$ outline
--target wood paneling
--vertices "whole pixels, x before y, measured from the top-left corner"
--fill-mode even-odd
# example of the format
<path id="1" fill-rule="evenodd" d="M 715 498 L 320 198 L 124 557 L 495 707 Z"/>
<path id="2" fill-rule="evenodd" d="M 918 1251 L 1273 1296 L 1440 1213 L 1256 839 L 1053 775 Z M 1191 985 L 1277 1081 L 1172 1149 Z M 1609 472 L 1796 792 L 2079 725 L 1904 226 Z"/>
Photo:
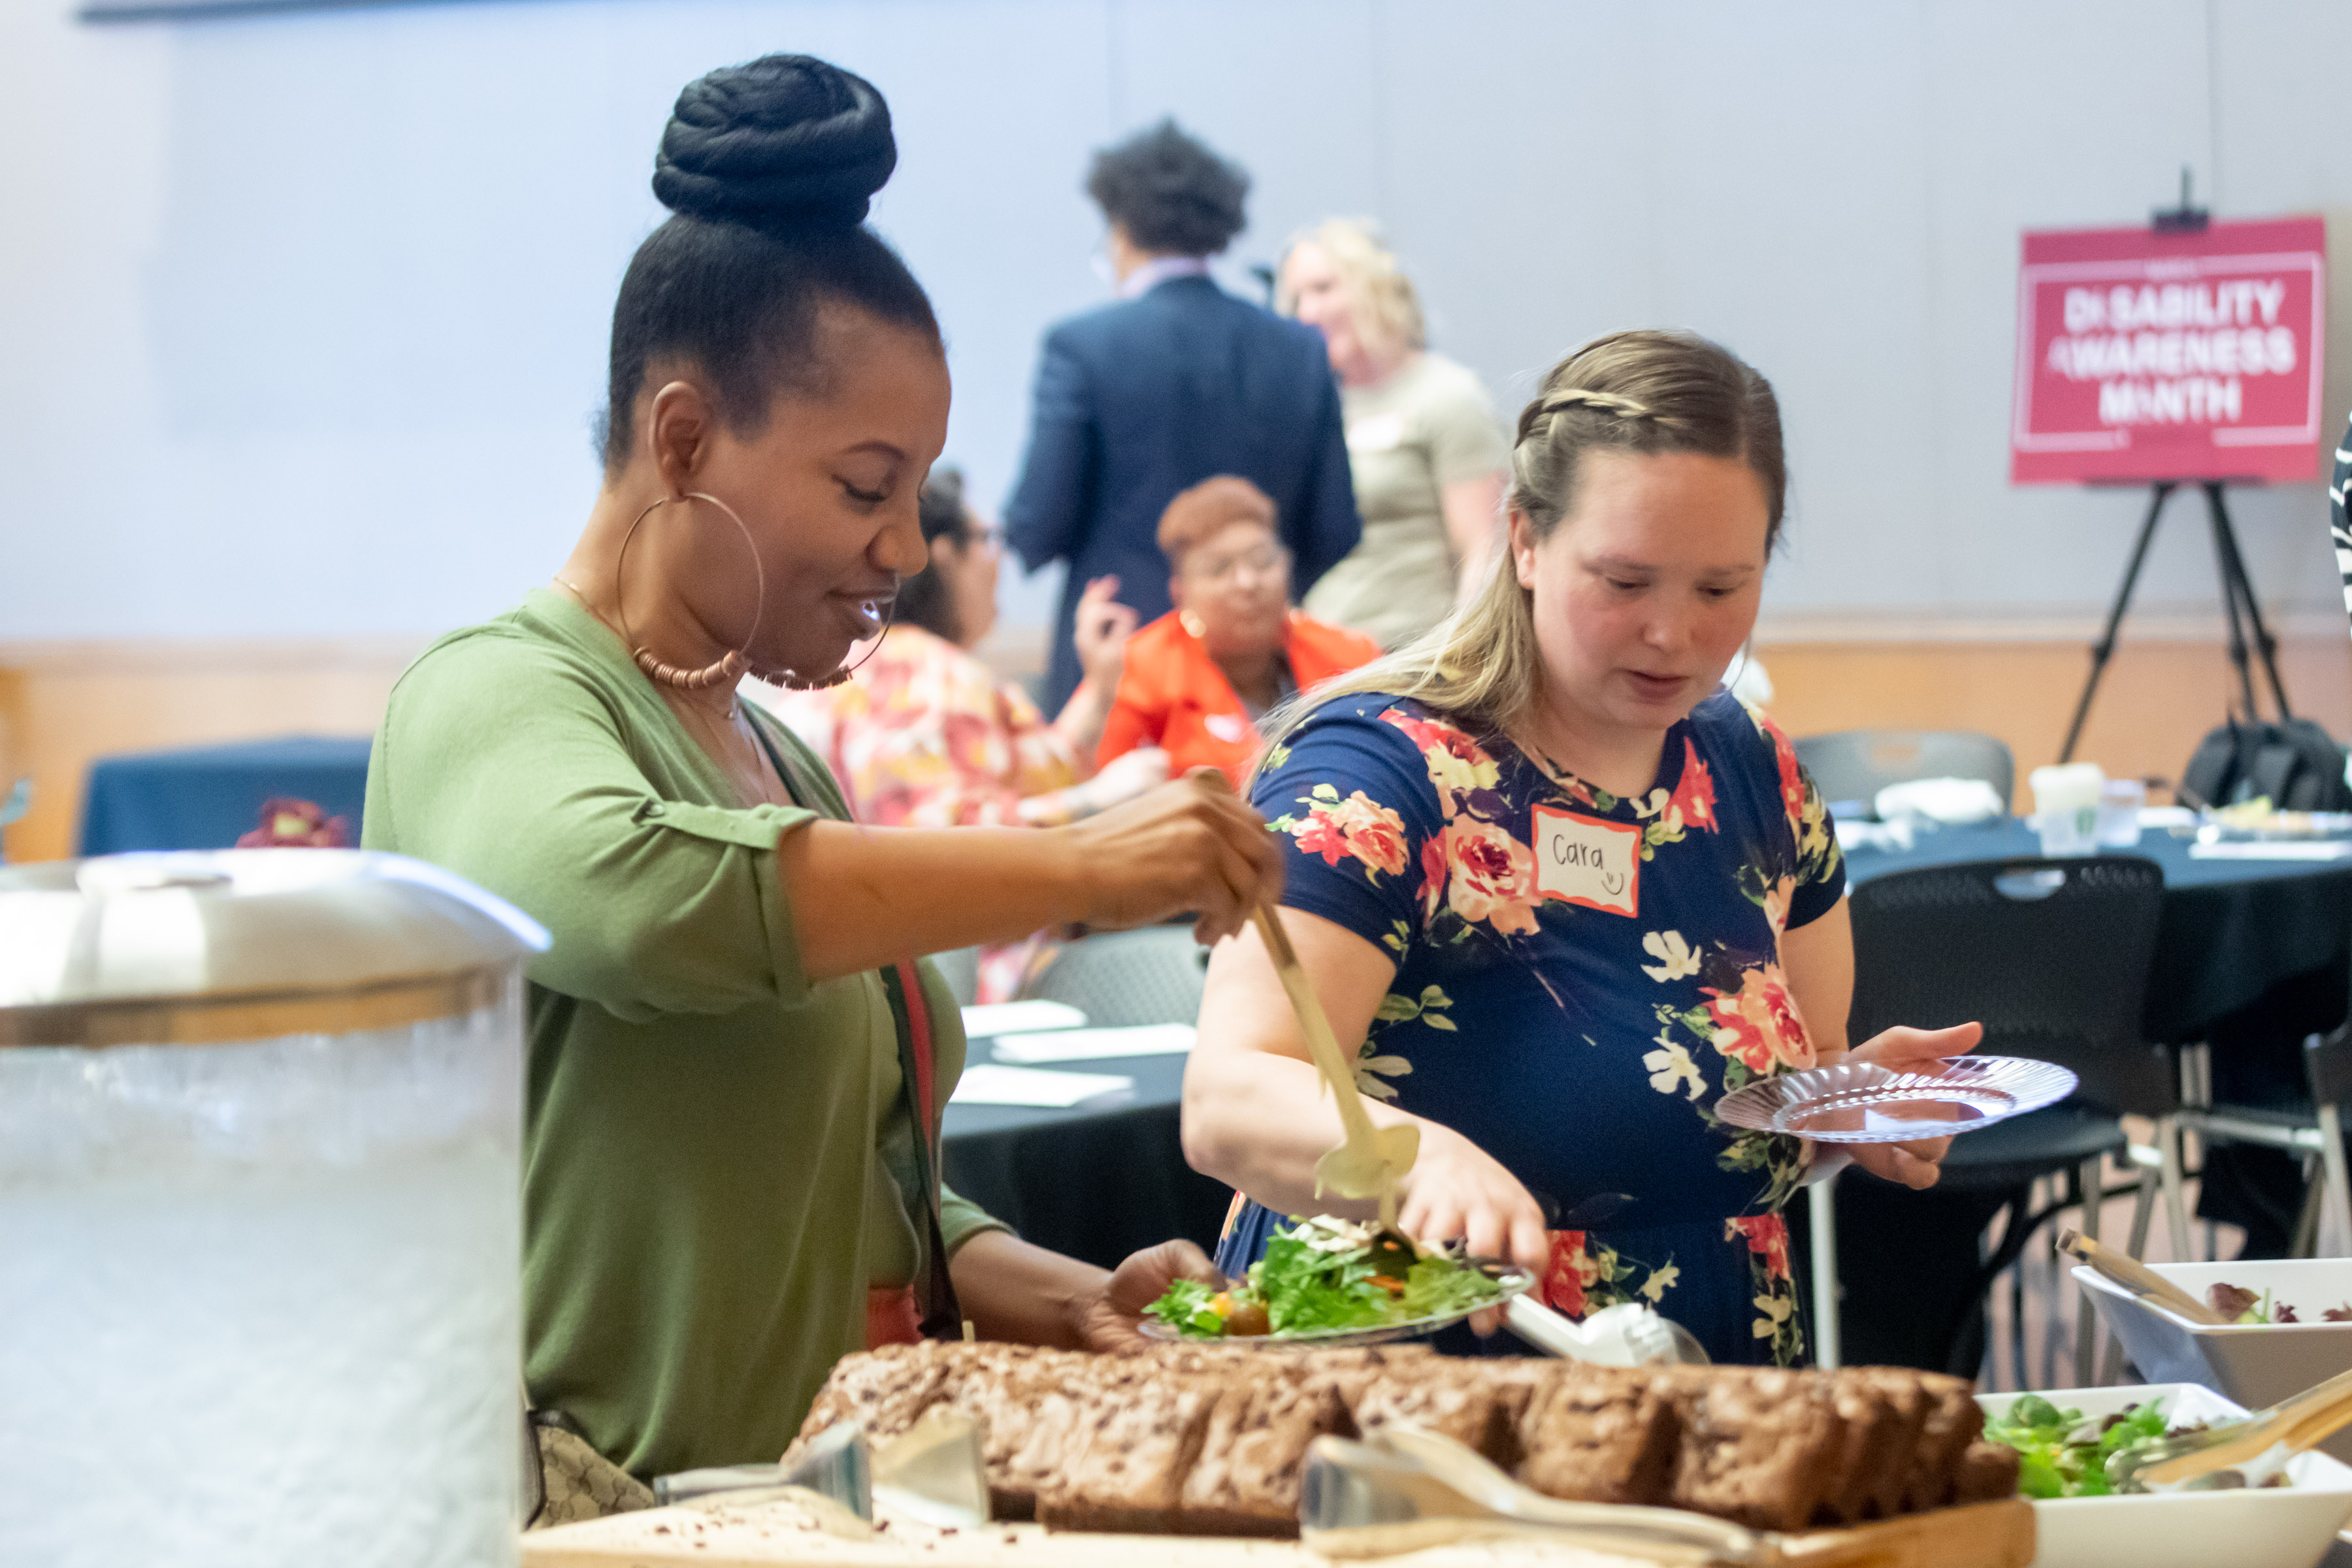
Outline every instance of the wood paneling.
<path id="1" fill-rule="evenodd" d="M 21 772 L 35 778 L 34 810 L 5 835 L 10 859 L 41 859 L 71 854 L 89 760 L 108 753 L 297 732 L 372 732 L 394 681 L 420 643 L 342 641 L 173 644 L 0 645 L 0 786 Z M 2017 755 L 2021 807 L 2026 769 L 2054 759 L 2089 660 L 2084 643 L 2069 640 L 1874 640 L 1772 641 L 1758 649 L 1776 687 L 1774 715 L 1791 735 L 1874 726 L 1978 730 L 2001 737 Z M 2232 676 L 2221 646 L 2209 639 L 2127 639 L 2117 648 L 2079 752 L 2116 773 L 2177 775 L 2200 736 L 2221 721 Z M 2352 734 L 2352 642 L 2333 635 L 2283 638 L 2279 661 L 2296 710 L 2317 719 L 2340 739 Z M 1009 635 L 993 652 L 1008 666 L 1027 663 L 1029 642 Z"/>
<path id="2" fill-rule="evenodd" d="M 1791 736 L 1866 727 L 1976 730 L 2002 738 L 2016 754 L 2020 809 L 2031 809 L 2025 784 L 2028 769 L 2055 761 L 2090 662 L 2086 646 L 2074 641 L 1898 642 L 1769 643 L 1758 649 L 1775 687 L 1774 717 Z M 2077 752 L 2077 760 L 2098 762 L 2113 775 L 2155 774 L 2176 779 L 2201 734 L 2221 722 L 2236 677 L 2219 641 L 2131 639 L 2126 633 L 2109 665 Z M 2352 642 L 2340 634 L 2282 638 L 2279 648 L 2280 670 L 2295 713 L 2318 720 L 2340 740 L 2352 733 Z"/>
<path id="3" fill-rule="evenodd" d="M 0 713 L 10 737 L 0 737 L 0 771 L 30 774 L 34 781 L 33 810 L 6 832 L 5 851 L 11 860 L 55 858 L 71 855 L 80 814 L 85 773 L 92 758 L 117 752 L 292 733 L 348 734 L 373 732 L 394 679 L 422 642 L 353 640 L 324 641 L 0 645 Z M 17 761 L 4 763 L 10 743 Z"/>

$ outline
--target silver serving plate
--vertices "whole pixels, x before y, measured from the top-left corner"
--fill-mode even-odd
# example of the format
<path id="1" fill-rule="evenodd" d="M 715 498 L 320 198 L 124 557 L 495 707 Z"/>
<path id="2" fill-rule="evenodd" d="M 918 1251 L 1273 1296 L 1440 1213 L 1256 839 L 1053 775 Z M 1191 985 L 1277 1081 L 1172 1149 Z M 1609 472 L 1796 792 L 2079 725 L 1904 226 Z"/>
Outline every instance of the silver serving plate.
<path id="1" fill-rule="evenodd" d="M 1405 1321 L 1375 1328 L 1212 1338 L 1187 1334 L 1155 1319 L 1145 1319 L 1140 1326 L 1141 1334 L 1154 1342 L 1241 1347 L 1269 1350 L 1348 1348 L 1380 1344 L 1425 1337 L 1466 1320 L 1479 1311 L 1497 1309 L 1536 1286 L 1537 1276 L 1527 1268 L 1496 1260 L 1469 1259 L 1467 1265 L 1498 1285 L 1500 1294 L 1466 1310 Z"/>
<path id="2" fill-rule="evenodd" d="M 1872 1063 L 1846 1062 L 1755 1081 L 1724 1097 L 1716 1107 L 1717 1116 L 1732 1126 L 1834 1143 L 1888 1142 L 1958 1135 L 2055 1103 L 2074 1091 L 2077 1076 L 2063 1067 L 2026 1058 L 1967 1056 L 1943 1059 L 1940 1069 L 1900 1071 Z"/>

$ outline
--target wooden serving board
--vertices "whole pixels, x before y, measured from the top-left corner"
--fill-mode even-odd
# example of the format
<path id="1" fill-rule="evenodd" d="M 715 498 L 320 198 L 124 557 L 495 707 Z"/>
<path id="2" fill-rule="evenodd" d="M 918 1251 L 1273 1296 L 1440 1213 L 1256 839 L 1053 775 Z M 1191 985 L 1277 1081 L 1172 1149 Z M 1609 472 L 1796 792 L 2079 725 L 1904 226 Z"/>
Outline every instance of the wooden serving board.
<path id="1" fill-rule="evenodd" d="M 771 1493 L 755 1501 L 730 1502 L 721 1498 L 527 1533 L 522 1538 L 522 1568 L 668 1568 L 688 1563 L 716 1568 L 1319 1568 L 1332 1561 L 1291 1542 L 1050 1531 L 1031 1523 L 945 1531 L 886 1513 L 876 1530 L 809 1493 Z M 1788 1568 L 2030 1568 L 2036 1546 L 2031 1504 L 2015 1499 L 1941 1510 L 1860 1527 L 1780 1538 L 1780 1563 Z M 1643 1568 L 1641 1560 L 1525 1538 L 1465 1541 L 1366 1562 L 1404 1568 L 1493 1568 L 1505 1563 L 1541 1564 L 1545 1568 Z"/>

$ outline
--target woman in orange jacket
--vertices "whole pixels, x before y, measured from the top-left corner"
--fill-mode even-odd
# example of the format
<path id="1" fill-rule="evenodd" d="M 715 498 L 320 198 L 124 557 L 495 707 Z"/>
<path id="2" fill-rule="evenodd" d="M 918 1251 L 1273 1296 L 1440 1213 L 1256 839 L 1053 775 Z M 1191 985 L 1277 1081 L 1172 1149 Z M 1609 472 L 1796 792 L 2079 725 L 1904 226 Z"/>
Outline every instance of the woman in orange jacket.
<path id="1" fill-rule="evenodd" d="M 1171 563 L 1172 611 L 1135 632 L 1127 644 L 1124 670 L 1099 747 L 1101 764 L 1138 746 L 1157 745 L 1167 751 L 1171 773 L 1203 764 L 1219 767 L 1240 787 L 1261 745 L 1256 721 L 1277 703 L 1378 658 L 1380 646 L 1366 637 L 1309 617 L 1290 606 L 1290 555 L 1278 541 L 1275 503 L 1247 479 L 1219 475 L 1177 495 L 1160 517 L 1157 538 Z"/>

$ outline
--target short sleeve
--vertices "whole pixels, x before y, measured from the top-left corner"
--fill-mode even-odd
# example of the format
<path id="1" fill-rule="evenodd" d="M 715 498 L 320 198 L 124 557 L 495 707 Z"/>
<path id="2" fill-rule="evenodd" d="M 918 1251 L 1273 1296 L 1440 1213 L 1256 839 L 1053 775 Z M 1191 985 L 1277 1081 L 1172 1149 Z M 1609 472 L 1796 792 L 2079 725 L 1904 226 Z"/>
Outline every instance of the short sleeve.
<path id="1" fill-rule="evenodd" d="M 1830 912 L 1847 889 L 1842 853 L 1824 802 L 1817 786 L 1800 763 L 1796 766 L 1802 801 L 1792 825 L 1797 841 L 1798 884 L 1791 900 L 1789 924 L 1793 930 Z"/>
<path id="2" fill-rule="evenodd" d="M 1798 929 L 1828 913 L 1845 893 L 1846 882 L 1843 856 L 1822 793 L 1798 759 L 1792 742 L 1761 710 L 1743 701 L 1738 706 L 1745 710 L 1760 742 L 1759 763 L 1771 770 L 1797 871 L 1786 923 L 1788 929 Z"/>
<path id="3" fill-rule="evenodd" d="M 1475 379 L 1465 372 L 1456 379 L 1450 378 L 1422 411 L 1421 419 L 1429 447 L 1432 471 L 1438 485 L 1444 486 L 1496 473 L 1507 468 L 1509 458 L 1489 399 Z"/>
<path id="4" fill-rule="evenodd" d="M 1364 938 L 1398 962 L 1423 928 L 1425 849 L 1440 843 L 1444 825 L 1436 791 L 1416 743 L 1389 718 L 1393 700 L 1381 695 L 1354 695 L 1329 702 L 1272 751 L 1252 790 L 1253 804 L 1286 838 L 1290 850 L 1282 903 L 1326 918 Z"/>
<path id="5" fill-rule="evenodd" d="M 446 867 L 517 905 L 550 930 L 554 943 L 529 967 L 532 981 L 635 1022 L 666 1013 L 726 1013 L 762 998 L 795 1005 L 810 992 L 774 852 L 783 835 L 814 819 L 810 810 L 765 805 L 737 810 L 666 799 L 646 778 L 593 683 L 538 651 L 481 637 L 430 652 L 402 677 L 388 704 L 372 761 L 365 841 Z"/>

